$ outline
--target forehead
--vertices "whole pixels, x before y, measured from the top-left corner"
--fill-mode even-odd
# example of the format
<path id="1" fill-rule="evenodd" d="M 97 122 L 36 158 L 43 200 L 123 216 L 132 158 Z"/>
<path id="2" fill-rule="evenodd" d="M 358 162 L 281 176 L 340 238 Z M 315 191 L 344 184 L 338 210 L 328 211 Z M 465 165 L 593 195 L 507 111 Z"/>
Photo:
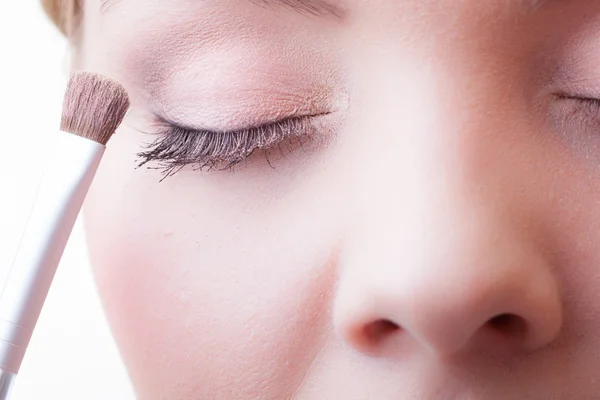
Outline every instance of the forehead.
<path id="1" fill-rule="evenodd" d="M 186 0 L 157 1 L 123 0 L 92 0 L 92 3 L 96 2 L 101 13 L 107 12 L 117 5 L 136 3 L 136 7 L 143 7 L 152 8 L 160 5 L 165 8 L 174 8 L 185 7 L 192 8 L 213 7 L 217 6 L 225 8 L 238 6 L 243 2 L 249 2 L 259 7 L 268 8 L 281 8 L 312 16 L 331 17 L 342 19 L 346 16 L 346 12 L 383 9 L 395 9 L 409 12 L 413 9 L 422 13 L 440 11 L 448 12 L 464 10 L 469 10 L 477 12 L 511 10 L 518 12 L 536 10 L 550 3 L 576 3 L 576 0 L 467 0 L 458 2 L 454 0 L 309 0 Z"/>
<path id="2" fill-rule="evenodd" d="M 344 15 L 344 10 L 343 3 L 339 0 L 247 0 L 259 6 L 268 7 L 281 7 L 285 8 L 309 15 L 331 17 L 342 19 Z M 100 12 L 106 12 L 113 6 L 122 1 L 123 0 L 100 0 Z"/>
<path id="3" fill-rule="evenodd" d="M 518 25 L 539 26 L 568 21 L 570 16 L 597 14 L 600 2 L 584 0 L 278 0 L 87 0 L 85 4 L 84 23 L 86 45 L 100 50 L 104 46 L 127 49 L 126 53 L 147 49 L 149 55 L 168 51 L 169 55 L 200 55 L 217 45 L 222 49 L 233 43 L 270 42 L 274 45 L 294 39 L 307 43 L 327 29 L 334 29 L 336 34 L 353 34 L 360 32 L 365 35 L 385 39 L 445 42 L 455 47 L 467 38 L 479 42 L 511 36 Z M 125 53 L 122 59 L 130 58 Z"/>
<path id="4" fill-rule="evenodd" d="M 397 39 L 416 38 L 427 40 L 449 40 L 449 36 L 470 37 L 480 41 L 495 37 L 504 36 L 519 25 L 538 25 L 556 19 L 557 13 L 569 14 L 587 12 L 598 7 L 598 2 L 585 0 L 330 0 L 88 0 L 85 4 L 85 28 L 92 31 L 88 37 L 97 36 L 116 45 L 120 43 L 138 47 L 144 43 L 152 45 L 164 42 L 176 50 L 185 44 L 199 49 L 208 44 L 225 40 L 284 40 L 286 35 L 306 36 L 307 40 L 311 39 L 310 34 L 327 29 L 341 35 L 361 32 L 368 36 L 378 36 L 383 39 L 393 37 Z"/>

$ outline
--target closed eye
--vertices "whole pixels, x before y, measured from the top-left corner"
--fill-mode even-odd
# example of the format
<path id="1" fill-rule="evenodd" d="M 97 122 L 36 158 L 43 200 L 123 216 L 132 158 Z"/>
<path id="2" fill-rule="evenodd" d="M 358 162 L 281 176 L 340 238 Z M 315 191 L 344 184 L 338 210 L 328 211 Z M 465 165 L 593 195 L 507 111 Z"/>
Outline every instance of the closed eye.
<path id="1" fill-rule="evenodd" d="M 200 170 L 228 169 L 246 159 L 256 151 L 275 148 L 285 141 L 294 138 L 301 140 L 305 137 L 309 137 L 314 130 L 311 120 L 314 116 L 301 116 L 288 118 L 262 125 L 233 131 L 218 132 L 206 130 L 197 130 L 179 126 L 168 122 L 163 123 L 164 127 L 155 141 L 148 145 L 144 151 L 137 155 L 141 158 L 140 167 L 155 161 L 166 176 L 171 176 L 186 166 L 191 165 Z"/>
<path id="2" fill-rule="evenodd" d="M 579 125 L 593 125 L 596 129 L 600 123 L 600 99 L 592 97 L 578 96 L 560 94 L 555 97 L 570 107 L 565 107 L 566 111 L 565 115 L 562 116 L 566 121 L 564 122 L 575 122 Z"/>

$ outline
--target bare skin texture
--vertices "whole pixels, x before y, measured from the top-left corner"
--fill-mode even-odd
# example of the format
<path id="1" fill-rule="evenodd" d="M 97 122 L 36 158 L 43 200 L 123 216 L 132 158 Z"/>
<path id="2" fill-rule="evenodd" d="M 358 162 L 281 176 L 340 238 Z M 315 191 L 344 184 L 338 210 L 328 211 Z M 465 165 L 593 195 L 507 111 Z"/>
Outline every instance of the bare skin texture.
<path id="1" fill-rule="evenodd" d="M 103 8 L 100 0 L 85 1 L 77 63 L 80 68 L 102 73 L 121 82 L 131 95 L 132 111 L 111 142 L 86 207 L 86 222 L 94 270 L 108 316 L 140 399 L 378 399 L 593 399 L 600 393 L 600 109 L 600 1 L 462 0 L 337 0 L 340 13 L 312 15 L 279 5 L 266 7 L 247 0 L 121 0 Z M 191 164 L 165 179 L 156 161 L 138 169 L 139 154 L 165 130 L 165 121 L 218 135 L 291 117 L 307 118 L 313 128 L 307 141 L 285 140 L 267 151 L 259 150 L 232 168 L 199 171 Z"/>

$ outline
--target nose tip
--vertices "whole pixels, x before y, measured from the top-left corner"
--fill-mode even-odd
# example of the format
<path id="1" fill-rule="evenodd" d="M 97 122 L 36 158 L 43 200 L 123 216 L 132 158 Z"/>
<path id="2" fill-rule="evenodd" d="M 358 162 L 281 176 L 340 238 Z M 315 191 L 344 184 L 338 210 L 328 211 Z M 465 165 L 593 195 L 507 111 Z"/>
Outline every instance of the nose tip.
<path id="1" fill-rule="evenodd" d="M 500 267 L 491 273 L 484 268 L 469 267 L 457 268 L 444 274 L 422 274 L 405 279 L 389 276 L 385 279 L 348 279 L 340 284 L 334 312 L 336 329 L 344 341 L 361 352 L 385 355 L 403 353 L 402 349 L 408 351 L 416 345 L 441 357 L 447 357 L 463 352 L 476 349 L 480 354 L 499 354 L 504 355 L 538 350 L 552 342 L 560 332 L 562 320 L 561 305 L 556 282 L 550 271 L 538 260 L 537 265 Z"/>

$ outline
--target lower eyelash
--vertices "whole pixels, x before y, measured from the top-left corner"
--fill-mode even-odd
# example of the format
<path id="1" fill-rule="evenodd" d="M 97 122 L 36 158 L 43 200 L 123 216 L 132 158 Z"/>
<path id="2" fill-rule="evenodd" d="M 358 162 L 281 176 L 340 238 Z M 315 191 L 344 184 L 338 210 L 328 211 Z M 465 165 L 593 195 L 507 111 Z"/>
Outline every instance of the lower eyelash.
<path id="1" fill-rule="evenodd" d="M 286 119 L 266 125 L 229 132 L 216 132 L 190 129 L 171 125 L 159 133 L 160 137 L 147 146 L 146 150 L 137 155 L 142 159 L 138 166 L 143 166 L 151 162 L 157 162 L 165 177 L 173 175 L 187 165 L 194 165 L 201 170 L 228 169 L 246 159 L 257 150 L 267 150 L 277 146 L 289 138 L 307 136 L 312 131 L 311 117 L 297 117 Z"/>

